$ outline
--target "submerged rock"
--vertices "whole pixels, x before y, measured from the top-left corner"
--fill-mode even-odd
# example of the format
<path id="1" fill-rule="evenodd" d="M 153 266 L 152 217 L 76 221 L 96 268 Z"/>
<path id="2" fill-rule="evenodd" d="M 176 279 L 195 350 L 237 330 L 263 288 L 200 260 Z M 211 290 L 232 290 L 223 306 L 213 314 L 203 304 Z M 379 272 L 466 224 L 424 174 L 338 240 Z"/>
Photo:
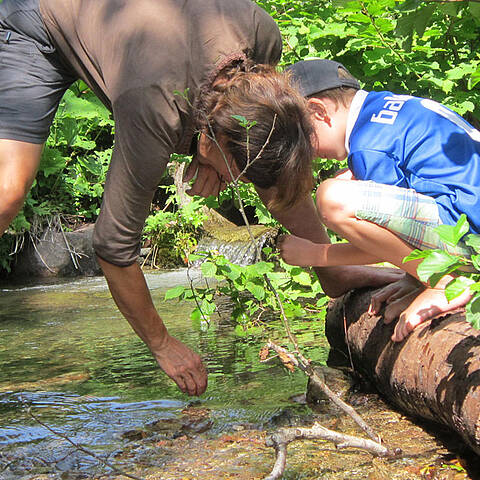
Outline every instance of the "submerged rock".
<path id="1" fill-rule="evenodd" d="M 324 379 L 325 384 L 340 398 L 347 403 L 351 394 L 352 384 L 352 378 L 339 369 L 330 368 L 326 366 L 317 366 L 315 369 L 317 374 Z M 317 385 L 309 380 L 307 386 L 306 401 L 310 408 L 316 413 L 323 413 L 338 414 L 341 410 L 337 407 L 336 407 Z"/>

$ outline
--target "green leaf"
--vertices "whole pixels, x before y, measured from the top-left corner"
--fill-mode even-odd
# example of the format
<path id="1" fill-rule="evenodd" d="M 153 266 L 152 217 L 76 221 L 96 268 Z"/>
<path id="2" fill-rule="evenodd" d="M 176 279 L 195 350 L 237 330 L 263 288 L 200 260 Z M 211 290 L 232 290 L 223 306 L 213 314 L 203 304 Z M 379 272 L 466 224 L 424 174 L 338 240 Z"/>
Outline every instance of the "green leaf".
<path id="1" fill-rule="evenodd" d="M 441 240 L 446 243 L 452 246 L 456 246 L 462 237 L 467 234 L 470 228 L 466 215 L 463 213 L 455 226 L 447 225 L 441 225 L 435 228 L 435 230 L 439 235 Z"/>
<path id="2" fill-rule="evenodd" d="M 191 312 L 190 317 L 190 318 L 194 327 L 199 328 L 200 326 L 200 324 L 203 319 L 202 315 L 198 307 L 197 307 Z"/>
<path id="3" fill-rule="evenodd" d="M 424 250 L 414 249 L 408 256 L 403 259 L 403 263 L 414 260 L 421 259 L 425 258 L 431 255 L 433 251 L 429 250 Z"/>
<path id="4" fill-rule="evenodd" d="M 439 251 L 431 251 L 429 256 L 424 259 L 417 268 L 417 272 L 419 277 L 421 281 L 426 282 L 435 274 L 447 272 L 449 268 L 458 262 L 456 257 L 449 254 L 445 252 Z"/>
<path id="5" fill-rule="evenodd" d="M 474 329 L 480 329 L 480 295 L 477 294 L 466 306 L 466 320 L 471 324 Z"/>
<path id="6" fill-rule="evenodd" d="M 234 334 L 239 337 L 241 337 L 243 338 L 247 336 L 247 332 L 242 325 L 237 325 L 234 330 Z"/>
<path id="7" fill-rule="evenodd" d="M 478 253 L 480 253 L 480 235 L 476 234 L 470 234 L 466 236 L 465 241 L 466 245 L 470 246 L 471 247 Z"/>
<path id="8" fill-rule="evenodd" d="M 215 276 L 217 269 L 216 265 L 211 262 L 207 261 L 201 264 L 201 270 L 204 277 L 210 278 Z"/>
<path id="9" fill-rule="evenodd" d="M 188 256 L 188 261 L 190 262 L 194 262 L 198 260 L 203 260 L 205 257 L 205 255 L 202 255 L 191 253 Z"/>
<path id="10" fill-rule="evenodd" d="M 269 272 L 273 271 L 274 265 L 274 264 L 270 262 L 260 261 L 253 265 L 255 271 L 258 275 L 262 275 L 268 272 Z"/>
<path id="11" fill-rule="evenodd" d="M 310 286 L 312 282 L 310 275 L 306 272 L 302 271 L 294 275 L 292 275 L 292 277 L 295 281 L 301 285 L 308 286 Z"/>
<path id="12" fill-rule="evenodd" d="M 242 272 L 242 271 L 241 267 L 232 264 L 228 266 L 228 268 L 222 272 L 227 278 L 233 281 L 239 278 Z"/>
<path id="13" fill-rule="evenodd" d="M 47 177 L 50 175 L 55 174 L 61 171 L 65 168 L 66 164 L 66 160 L 57 149 L 46 146 L 45 147 L 42 154 L 39 170 Z"/>
<path id="14" fill-rule="evenodd" d="M 460 295 L 469 287 L 471 283 L 464 277 L 456 277 L 446 286 L 445 290 L 445 294 L 448 301 L 450 301 Z"/>
<path id="15" fill-rule="evenodd" d="M 480 282 L 477 282 L 470 285 L 470 291 L 473 292 L 480 292 Z"/>
<path id="16" fill-rule="evenodd" d="M 241 115 L 232 115 L 231 117 L 236 120 L 238 121 L 241 126 L 245 126 L 247 125 L 247 121 L 246 117 L 245 117 Z"/>
<path id="17" fill-rule="evenodd" d="M 168 290 L 165 294 L 165 300 L 167 300 L 177 298 L 181 296 L 184 292 L 185 291 L 185 287 L 180 285 L 175 287 Z"/>
<path id="18" fill-rule="evenodd" d="M 252 282 L 247 282 L 245 286 L 246 289 L 258 300 L 263 300 L 265 297 L 265 289 L 260 285 L 256 284 Z"/>
<path id="19" fill-rule="evenodd" d="M 415 29 L 419 37 L 423 37 L 425 31 L 427 26 L 432 20 L 432 16 L 436 8 L 434 4 L 428 5 L 420 9 L 414 13 L 414 17 L 415 23 L 414 22 Z"/>
<path id="20" fill-rule="evenodd" d="M 480 5 L 479 3 L 470 1 L 468 4 L 468 7 L 470 12 L 472 16 L 479 20 L 480 20 Z"/>
<path id="21" fill-rule="evenodd" d="M 472 255 L 471 260 L 474 267 L 474 268 L 480 272 L 480 255 Z"/>
<path id="22" fill-rule="evenodd" d="M 446 14 L 452 16 L 456 16 L 457 14 L 458 8 L 457 10 L 457 5 L 454 4 L 458 2 L 446 2 L 448 3 L 439 5 L 439 9 L 443 11 Z"/>
<path id="23" fill-rule="evenodd" d="M 208 318 L 215 312 L 216 308 L 216 307 L 215 303 L 204 298 L 202 301 L 201 307 L 201 311 L 202 317 L 203 319 L 204 316 Z"/>
<path id="24" fill-rule="evenodd" d="M 468 89 L 471 90 L 480 82 L 480 68 L 477 68 L 477 70 L 471 74 L 471 75 L 468 81 Z"/>

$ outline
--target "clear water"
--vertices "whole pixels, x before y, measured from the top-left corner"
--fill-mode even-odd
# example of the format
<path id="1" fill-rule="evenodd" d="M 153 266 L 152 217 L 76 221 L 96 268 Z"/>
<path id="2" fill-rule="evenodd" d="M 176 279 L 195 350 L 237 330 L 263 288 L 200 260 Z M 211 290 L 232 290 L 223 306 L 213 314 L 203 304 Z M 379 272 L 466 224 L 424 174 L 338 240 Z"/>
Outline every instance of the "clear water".
<path id="1" fill-rule="evenodd" d="M 179 391 L 157 366 L 146 347 L 133 332 L 116 308 L 103 278 L 90 278 L 70 282 L 35 286 L 0 287 L 0 478 L 20 478 L 23 468 L 26 475 L 33 463 L 44 462 L 48 472 L 53 462 L 57 470 L 74 468 L 87 471 L 95 460 L 75 451 L 29 416 L 27 408 L 43 422 L 96 452 L 112 452 L 121 447 L 123 432 L 144 426 L 158 419 L 176 419 L 191 399 Z M 217 319 L 206 332 L 195 329 L 189 319 L 191 304 L 163 300 L 166 289 L 179 284 L 188 284 L 186 270 L 146 275 L 157 308 L 172 334 L 201 354 L 209 370 L 209 388 L 200 399 L 201 406 L 211 409 L 212 434 L 228 430 L 235 424 L 250 423 L 260 426 L 291 404 L 288 397 L 305 391 L 305 377 L 300 371 L 290 375 L 276 362 L 260 363 L 257 355 L 266 337 L 238 338 L 229 319 Z M 327 344 L 323 334 L 323 322 L 307 322 L 300 320 L 292 326 L 305 348 L 305 353 L 316 362 L 324 362 L 327 352 Z M 283 335 L 280 329 L 274 327 L 267 333 L 281 343 Z M 8 477 L 6 465 L 15 464 L 16 476 Z"/>

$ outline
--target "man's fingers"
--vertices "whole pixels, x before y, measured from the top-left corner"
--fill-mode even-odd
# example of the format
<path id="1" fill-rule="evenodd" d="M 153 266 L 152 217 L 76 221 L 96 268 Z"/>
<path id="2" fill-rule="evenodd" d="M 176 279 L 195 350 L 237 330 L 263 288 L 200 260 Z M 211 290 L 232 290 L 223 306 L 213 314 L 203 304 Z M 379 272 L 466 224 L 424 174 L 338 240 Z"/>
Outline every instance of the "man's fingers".
<path id="1" fill-rule="evenodd" d="M 392 285 L 387 285 L 389 286 L 384 287 L 376 292 L 372 295 L 368 311 L 369 314 L 372 315 L 379 313 L 382 305 L 390 296 L 394 288 Z"/>
<path id="2" fill-rule="evenodd" d="M 194 178 L 197 175 L 199 167 L 199 161 L 194 158 L 191 162 L 187 167 L 185 171 L 182 179 L 184 183 L 188 182 Z"/>
<path id="3" fill-rule="evenodd" d="M 198 395 L 200 394 L 196 392 L 198 391 L 197 386 L 194 380 L 191 375 L 187 372 L 183 376 L 184 383 L 186 387 L 186 389 L 184 392 L 191 396 Z"/>
<path id="4" fill-rule="evenodd" d="M 187 380 L 187 386 L 189 395 L 200 395 L 204 393 L 207 387 L 208 381 L 208 377 L 206 368 L 202 362 L 198 366 L 186 374 Z"/>

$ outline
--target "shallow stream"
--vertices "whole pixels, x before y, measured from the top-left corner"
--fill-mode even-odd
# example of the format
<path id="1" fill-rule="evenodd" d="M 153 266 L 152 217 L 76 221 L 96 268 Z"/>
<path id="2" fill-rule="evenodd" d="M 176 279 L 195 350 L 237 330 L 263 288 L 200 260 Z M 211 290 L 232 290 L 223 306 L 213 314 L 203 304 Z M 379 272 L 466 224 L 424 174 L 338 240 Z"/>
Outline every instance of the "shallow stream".
<path id="1" fill-rule="evenodd" d="M 303 404 L 295 401 L 305 392 L 306 378 L 301 372 L 288 373 L 277 361 L 260 363 L 258 353 L 265 340 L 262 336 L 237 337 L 228 316 L 216 319 L 206 331 L 200 331 L 192 326 L 188 316 L 193 305 L 163 300 L 166 289 L 189 282 L 185 270 L 146 275 L 154 301 L 170 332 L 202 355 L 209 371 L 208 391 L 196 401 L 182 394 L 159 369 L 148 351 L 117 310 L 103 278 L 91 278 L 60 283 L 25 286 L 0 285 L 0 480 L 45 480 L 126 478 L 67 441 L 63 436 L 139 478 L 154 480 L 233 479 L 248 480 L 265 478 L 273 465 L 275 452 L 265 446 L 265 435 L 279 426 L 312 423 L 314 414 Z M 463 458 L 455 448 L 447 447 L 434 431 L 429 433 L 380 401 L 377 396 L 362 394 L 352 399 L 357 409 L 391 446 L 400 446 L 405 456 L 394 460 L 375 459 L 363 452 L 339 451 L 326 442 L 297 442 L 290 447 L 285 480 L 344 479 L 392 480 L 397 479 L 459 480 L 479 478 L 480 463 Z M 304 354 L 318 364 L 325 363 L 329 347 L 323 333 L 323 321 L 298 321 L 291 325 L 303 347 Z M 317 414 L 324 426 L 357 435 L 359 431 L 345 415 Z M 283 336 L 280 328 L 272 328 L 267 335 L 281 343 Z"/>
<path id="2" fill-rule="evenodd" d="M 52 428 L 57 429 L 77 443 L 88 445 L 96 451 L 116 451 L 124 442 L 124 432 L 139 429 L 157 420 L 178 418 L 191 399 L 181 393 L 156 365 L 149 352 L 117 310 L 103 278 L 90 278 L 70 282 L 36 286 L 5 287 L 0 290 L 0 450 L 13 478 L 43 465 L 46 472 L 52 467 L 60 471 L 80 470 L 88 471 L 96 461 L 78 452 L 66 455 L 65 444 L 30 416 L 27 409 Z M 228 319 L 216 321 L 205 332 L 193 328 L 188 316 L 193 305 L 163 300 L 166 289 L 188 282 L 185 269 L 159 274 L 146 274 L 155 304 L 172 334 L 201 354 L 209 370 L 209 388 L 200 400 L 201 406 L 210 409 L 210 433 L 218 434 L 240 424 L 263 425 L 289 404 L 289 396 L 305 391 L 305 376 L 300 373 L 288 374 L 276 363 L 261 364 L 257 357 L 263 338 L 251 337 L 239 339 Z M 300 322 L 294 326 L 304 344 L 317 347 L 311 351 L 316 361 L 325 360 L 327 349 L 320 324 Z"/>

